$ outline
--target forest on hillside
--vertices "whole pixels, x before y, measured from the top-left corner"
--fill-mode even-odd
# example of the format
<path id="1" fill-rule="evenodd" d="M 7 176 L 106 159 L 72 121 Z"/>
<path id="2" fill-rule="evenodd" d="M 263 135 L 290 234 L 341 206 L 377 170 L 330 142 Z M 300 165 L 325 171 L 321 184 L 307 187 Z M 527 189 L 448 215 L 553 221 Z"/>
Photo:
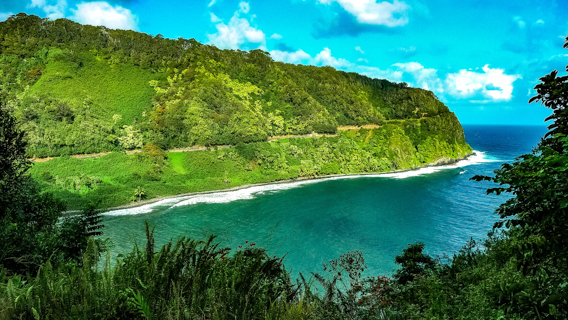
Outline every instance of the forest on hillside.
<path id="1" fill-rule="evenodd" d="M 153 145 L 164 149 L 197 145 L 213 146 L 266 141 L 268 137 L 289 134 L 336 133 L 338 126 L 375 124 L 380 125 L 392 120 L 420 120 L 411 135 L 436 139 L 449 145 L 465 145 L 462 127 L 454 114 L 430 91 L 409 87 L 404 83 L 395 83 L 330 68 L 287 64 L 275 61 L 264 51 L 221 50 L 213 46 L 202 44 L 193 39 L 167 39 L 160 35 L 153 36 L 133 31 L 118 30 L 79 24 L 66 19 L 51 20 L 21 13 L 0 22 L 0 101 L 16 118 L 19 128 L 26 133 L 28 145 L 27 154 L 31 157 L 40 157 L 136 149 L 146 145 Z"/>

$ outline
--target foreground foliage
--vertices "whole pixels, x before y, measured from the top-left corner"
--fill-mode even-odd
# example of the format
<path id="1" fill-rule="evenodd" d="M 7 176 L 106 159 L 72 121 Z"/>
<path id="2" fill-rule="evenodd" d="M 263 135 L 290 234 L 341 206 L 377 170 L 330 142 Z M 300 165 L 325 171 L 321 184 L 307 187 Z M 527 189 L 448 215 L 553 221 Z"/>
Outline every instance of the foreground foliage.
<path id="1" fill-rule="evenodd" d="M 322 299 L 311 291 L 318 289 L 305 281 L 294 284 L 282 264 L 282 258 L 270 258 L 263 249 L 257 248 L 252 243 L 230 254 L 230 248 L 221 248 L 213 242 L 213 236 L 204 242 L 180 238 L 175 243 L 171 241 L 155 253 L 154 247 L 153 230 L 146 224 L 147 243 L 143 249 L 137 247 L 128 255 L 119 257 L 115 265 L 111 267 L 109 255 L 104 263 L 100 261 L 95 241 L 90 241 L 81 266 L 53 268 L 49 262 L 38 271 L 37 277 L 25 280 L 20 276 L 6 278 L 6 273 L 0 273 L 0 319 L 22 318 L 27 319 L 245 319 L 292 319 L 341 318 L 345 315 L 351 318 L 372 314 L 371 310 L 359 307 L 356 298 L 360 289 L 338 290 L 335 284 L 348 276 L 352 284 L 359 279 L 362 260 L 360 253 L 352 253 L 330 263 L 334 276 L 332 283 L 325 288 L 328 292 Z M 319 274 L 317 278 L 326 281 Z M 353 262 L 358 257 L 359 264 Z"/>
<path id="2" fill-rule="evenodd" d="M 511 164 L 505 164 L 495 172 L 495 177 L 476 176 L 472 179 L 493 181 L 501 186 L 489 189 L 488 193 L 509 193 L 514 195 L 496 210 L 500 217 L 488 239 L 483 243 L 471 242 L 446 264 L 419 263 L 428 260 L 414 250 L 403 253 L 413 262 L 412 267 L 404 267 L 397 273 L 404 276 L 409 272 L 414 275 L 413 281 L 406 283 L 402 276 L 391 283 L 389 296 L 392 307 L 404 313 L 405 317 L 418 319 L 429 318 L 468 319 L 473 317 L 488 319 L 564 319 L 568 318 L 568 201 L 567 196 L 568 184 L 568 76 L 558 76 L 557 70 L 539 79 L 541 83 L 536 86 L 537 95 L 530 100 L 540 102 L 553 112 L 546 120 L 553 120 L 545 137 L 532 152 L 518 158 Z M 564 47 L 568 49 L 568 36 Z"/>
<path id="3" fill-rule="evenodd" d="M 35 273 L 39 267 L 49 260 L 56 265 L 68 261 L 77 261 L 81 259 L 82 251 L 86 246 L 87 238 L 99 234 L 100 220 L 96 211 L 92 208 L 87 210 L 83 214 L 58 222 L 66 205 L 60 200 L 54 198 L 52 194 L 42 192 L 28 173 L 31 163 L 25 156 L 26 144 L 23 138 L 23 134 L 16 129 L 14 117 L 0 104 L 0 265 L 8 269 L 10 273 L 17 273 L 24 274 L 28 272 Z"/>

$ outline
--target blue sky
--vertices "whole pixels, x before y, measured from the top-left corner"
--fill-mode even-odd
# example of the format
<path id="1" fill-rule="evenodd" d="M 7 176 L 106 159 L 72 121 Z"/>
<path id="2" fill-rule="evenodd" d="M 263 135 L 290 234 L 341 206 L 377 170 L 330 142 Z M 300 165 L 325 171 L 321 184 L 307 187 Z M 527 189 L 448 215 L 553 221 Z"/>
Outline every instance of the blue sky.
<path id="1" fill-rule="evenodd" d="M 246 50 L 260 48 L 268 51 L 275 60 L 293 63 L 331 66 L 341 70 L 357 72 L 373 77 L 407 82 L 414 86 L 431 90 L 456 113 L 463 124 L 542 124 L 549 111 L 536 104 L 528 105 L 528 99 L 535 93 L 532 89 L 540 77 L 555 69 L 563 74 L 568 61 L 568 51 L 561 48 L 568 33 L 568 0 L 512 1 L 465 0 L 459 1 L 443 0 L 282 0 L 278 1 L 256 0 L 160 0 L 120 0 L 98 1 L 54 0 L 0 0 L 0 21 L 15 13 L 24 12 L 54 19 L 64 17 L 82 23 L 125 29 L 131 29 L 154 35 L 159 34 L 169 38 L 190 38 L 222 48 Z"/>

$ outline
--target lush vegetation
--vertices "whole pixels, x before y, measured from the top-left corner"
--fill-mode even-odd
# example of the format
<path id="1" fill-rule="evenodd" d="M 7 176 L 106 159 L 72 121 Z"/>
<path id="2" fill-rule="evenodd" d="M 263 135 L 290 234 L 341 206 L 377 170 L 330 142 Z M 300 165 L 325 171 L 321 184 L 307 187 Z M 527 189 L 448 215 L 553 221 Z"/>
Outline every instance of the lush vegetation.
<path id="1" fill-rule="evenodd" d="M 17 111 L 12 99 L 8 108 L 0 107 L 0 319 L 354 319 L 568 319 L 568 203 L 566 191 L 568 187 L 568 76 L 559 76 L 556 71 L 541 78 L 533 99 L 552 110 L 550 131 L 532 152 L 502 166 L 493 177 L 476 176 L 472 179 L 497 182 L 487 193 L 509 193 L 513 196 L 496 210 L 501 219 L 483 242 L 468 242 L 455 256 L 443 262 L 424 254 L 424 244 L 411 244 L 395 260 L 401 267 L 389 278 L 381 277 L 361 278 L 366 265 L 360 252 L 350 252 L 324 265 L 324 274 L 313 273 L 309 281 L 302 277 L 294 282 L 284 267 L 282 258 L 271 257 L 254 243 L 245 243 L 234 250 L 218 247 L 213 237 L 203 241 L 180 238 L 157 250 L 154 245 L 153 229 L 146 225 L 147 243 L 111 264 L 109 257 L 102 259 L 103 243 L 95 238 L 100 232 L 100 219 L 94 209 L 59 222 L 64 205 L 48 193 L 43 193 L 27 173 L 31 164 L 26 158 L 26 140 L 11 113 Z M 146 143 L 141 153 L 131 157 L 118 153 L 92 160 L 78 160 L 65 157 L 45 163 L 47 170 L 34 171 L 41 185 L 83 194 L 95 193 L 122 183 L 118 179 L 160 180 L 167 176 L 170 182 L 187 174 L 199 178 L 184 186 L 197 188 L 200 179 L 223 185 L 272 174 L 276 180 L 279 173 L 300 176 L 409 167 L 445 156 L 458 154 L 467 148 L 455 134 L 453 140 L 435 139 L 448 130 L 460 130 L 458 126 L 447 128 L 443 113 L 420 120 L 389 122 L 379 129 L 348 131 L 332 138 L 282 140 L 274 142 L 241 143 L 232 148 L 210 151 L 167 154 L 155 144 Z M 122 168 L 125 175 L 101 176 L 106 159 Z M 149 68 L 159 66 L 160 60 L 143 55 L 139 62 Z M 6 52 L 17 54 L 16 50 L 39 42 L 28 39 Z M 137 186 L 130 195 L 140 201 L 147 193 Z M 25 26 L 12 32 L 9 41 L 18 35 L 34 25 Z M 234 85 L 247 94 L 250 86 L 240 82 Z M 163 135 L 163 143 L 173 143 L 165 132 L 153 131 Z M 248 107 L 254 110 L 257 100 L 250 98 Z M 59 20 L 45 24 L 75 24 Z M 137 127 L 130 127 L 135 144 Z M 83 168 L 74 172 L 74 160 Z M 64 169 L 71 170 L 73 175 L 63 176 Z M 19 19 L 28 17 L 10 18 L 7 25 Z M 57 36 L 72 37 L 64 32 Z M 2 90 L 7 98 L 11 91 Z M 231 176 L 226 168 L 235 169 Z M 239 101 L 246 108 L 247 100 Z"/>
<path id="2" fill-rule="evenodd" d="M 558 70 L 540 78 L 541 83 L 536 86 L 537 95 L 529 101 L 540 102 L 553 112 L 546 120 L 553 121 L 546 136 L 531 153 L 518 158 L 511 164 L 503 164 L 493 177 L 475 176 L 475 180 L 486 180 L 498 183 L 498 187 L 489 189 L 488 193 L 509 193 L 513 196 L 499 207 L 496 212 L 502 218 L 495 225 L 487 240 L 481 243 L 470 242 L 446 264 L 441 264 L 422 254 L 423 246 L 413 245 L 396 260 L 403 266 L 387 286 L 385 299 L 392 309 L 399 311 L 408 319 L 438 318 L 443 319 L 475 319 L 568 319 L 568 201 L 567 197 L 568 167 L 568 76 L 558 76 Z M 564 48 L 568 49 L 568 36 Z"/>
<path id="3" fill-rule="evenodd" d="M 230 148 L 217 149 L 213 147 L 210 151 L 173 152 L 167 153 L 151 145 L 144 147 L 141 153 L 132 155 L 116 152 L 103 157 L 84 159 L 76 159 L 67 156 L 36 164 L 31 170 L 32 176 L 42 187 L 67 203 L 69 209 L 80 209 L 85 202 L 99 203 L 102 207 L 113 207 L 141 199 L 133 196 L 138 187 L 142 188 L 147 199 L 184 193 L 223 189 L 246 185 L 290 179 L 307 178 L 325 175 L 370 172 L 381 172 L 413 168 L 442 159 L 451 159 L 466 155 L 471 150 L 468 145 L 457 141 L 451 144 L 435 137 L 445 134 L 445 126 L 441 125 L 444 121 L 436 117 L 399 124 L 389 123 L 378 129 L 365 129 L 345 131 L 334 137 L 304 138 L 289 138 L 270 142 L 242 143 Z"/>
<path id="4" fill-rule="evenodd" d="M 446 121 L 440 124 L 449 128 L 450 135 L 436 138 L 452 144 L 456 139 L 463 143 L 463 132 L 453 113 L 429 91 L 340 71 L 327 67 L 298 66 L 273 61 L 267 52 L 255 50 L 249 52 L 220 49 L 182 38 L 175 40 L 135 32 L 82 25 L 63 19 L 52 21 L 21 13 L 0 23 L 0 100 L 14 113 L 20 128 L 26 132 L 28 156 L 41 157 L 134 149 L 150 144 L 166 149 L 196 145 L 214 146 L 267 141 L 267 137 L 286 134 L 335 133 L 340 125 L 384 124 L 384 120 L 398 120 L 440 117 Z"/>
<path id="5" fill-rule="evenodd" d="M 463 157 L 472 151 L 465 141 L 462 127 L 454 114 L 429 91 L 340 71 L 327 67 L 298 66 L 273 61 L 267 52 L 222 50 L 185 39 L 172 40 L 135 32 L 82 25 L 63 19 L 53 21 L 18 13 L 0 24 L 0 100 L 16 119 L 17 127 L 25 133 L 26 155 L 32 157 L 63 156 L 58 159 L 36 165 L 30 173 L 42 187 L 67 203 L 70 209 L 81 208 L 85 202 L 93 202 L 106 207 L 124 204 L 136 199 L 173 195 L 188 192 L 220 189 L 254 183 L 334 174 L 387 171 L 413 168 L 438 161 Z M 302 140 L 292 139 L 269 143 L 268 137 L 317 133 L 338 134 L 338 126 L 358 126 L 370 124 L 379 129 L 340 132 L 338 137 Z M 214 146 L 229 145 L 238 147 L 211 152 L 163 153 L 170 148 L 198 146 Z M 103 159 L 77 160 L 64 156 L 100 152 L 115 152 Z M 142 154 L 127 158 L 124 151 L 143 148 Z"/>
<path id="6" fill-rule="evenodd" d="M 101 219 L 92 208 L 86 210 L 83 214 L 58 222 L 66 205 L 62 201 L 54 198 L 51 194 L 41 193 L 39 188 L 27 173 L 31 164 L 25 157 L 25 150 L 26 144 L 23 138 L 23 134 L 15 129 L 15 119 L 0 106 L 0 265 L 12 272 L 23 274 L 30 273 L 34 274 L 45 262 L 49 260 L 56 264 L 66 261 L 76 262 L 81 260 L 82 252 L 86 247 L 88 237 L 100 235 Z"/>

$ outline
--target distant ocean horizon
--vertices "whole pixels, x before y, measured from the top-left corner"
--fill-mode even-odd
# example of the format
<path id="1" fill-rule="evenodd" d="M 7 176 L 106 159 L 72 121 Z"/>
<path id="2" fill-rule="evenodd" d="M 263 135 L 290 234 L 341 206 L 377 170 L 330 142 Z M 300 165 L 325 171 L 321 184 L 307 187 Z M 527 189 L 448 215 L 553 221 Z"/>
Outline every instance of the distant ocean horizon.
<path id="1" fill-rule="evenodd" d="M 390 275 L 395 268 L 394 259 L 408 244 L 420 241 L 426 243 L 426 252 L 434 256 L 453 255 L 471 238 L 483 239 L 498 218 L 493 211 L 507 199 L 506 195 L 486 195 L 486 189 L 492 186 L 489 182 L 477 182 L 468 180 L 476 174 L 490 175 L 504 163 L 530 152 L 547 130 L 546 126 L 508 125 L 463 125 L 467 141 L 476 152 L 474 156 L 452 165 L 394 174 L 334 178 L 255 187 L 232 191 L 170 199 L 148 206 L 110 212 L 105 216 L 105 237 L 110 237 L 114 244 L 112 255 L 130 252 L 135 242 L 144 245 L 144 220 L 155 226 L 156 245 L 161 245 L 170 239 L 185 236 L 202 240 L 214 233 L 221 245 L 237 250 L 252 243 L 265 248 L 270 255 L 285 256 L 284 265 L 294 272 L 322 272 L 322 264 L 349 251 L 362 250 L 368 268 L 366 275 Z"/>

